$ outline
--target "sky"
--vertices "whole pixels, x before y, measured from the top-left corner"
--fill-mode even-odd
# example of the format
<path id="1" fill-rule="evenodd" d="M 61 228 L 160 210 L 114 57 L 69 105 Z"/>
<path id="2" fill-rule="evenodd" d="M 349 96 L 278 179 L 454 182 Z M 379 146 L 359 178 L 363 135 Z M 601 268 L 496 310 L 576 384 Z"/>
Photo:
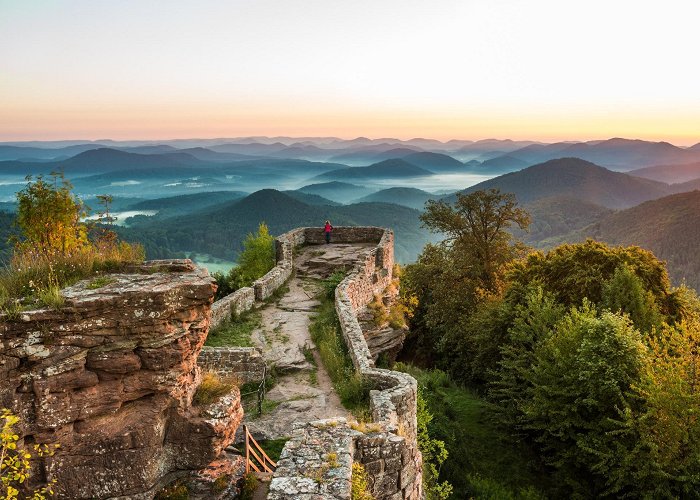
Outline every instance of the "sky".
<path id="1" fill-rule="evenodd" d="M 619 137 L 665 140 L 684 146 L 700 142 L 700 69 L 698 63 L 700 3 L 695 0 L 351 0 L 0 0 L 0 141 L 70 139 L 155 139 L 265 135 L 460 139 L 505 138 L 549 141 Z"/>

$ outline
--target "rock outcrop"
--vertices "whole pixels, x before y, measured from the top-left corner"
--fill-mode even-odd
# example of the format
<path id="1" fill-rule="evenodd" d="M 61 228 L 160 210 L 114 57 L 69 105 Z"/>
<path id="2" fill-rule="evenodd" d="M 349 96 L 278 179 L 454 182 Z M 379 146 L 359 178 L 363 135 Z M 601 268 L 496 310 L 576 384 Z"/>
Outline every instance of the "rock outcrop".
<path id="1" fill-rule="evenodd" d="M 207 334 L 215 284 L 206 271 L 195 267 L 190 261 L 153 261 L 123 274 L 110 275 L 107 285 L 94 289 L 99 283 L 86 280 L 64 290 L 65 306 L 58 310 L 44 309 L 24 312 L 18 319 L 1 318 L 0 329 L 0 407 L 8 407 L 22 419 L 21 440 L 28 445 L 35 443 L 61 444 L 55 456 L 47 458 L 37 477 L 44 481 L 55 479 L 58 498 L 80 499 L 97 498 L 150 499 L 159 488 L 183 472 L 207 468 L 231 442 L 242 416 L 239 393 L 235 388 L 217 402 L 204 407 L 193 406 L 192 402 L 201 380 L 201 371 L 196 361 Z"/>

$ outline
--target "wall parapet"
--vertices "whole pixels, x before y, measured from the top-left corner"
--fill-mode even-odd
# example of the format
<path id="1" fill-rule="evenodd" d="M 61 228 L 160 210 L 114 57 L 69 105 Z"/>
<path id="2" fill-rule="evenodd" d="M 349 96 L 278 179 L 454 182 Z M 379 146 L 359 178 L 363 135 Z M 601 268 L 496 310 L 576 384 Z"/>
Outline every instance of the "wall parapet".
<path id="1" fill-rule="evenodd" d="M 374 367 L 374 363 L 357 317 L 359 310 L 368 304 L 391 283 L 394 260 L 393 248 L 394 240 L 393 231 L 376 227 L 340 227 L 334 229 L 333 241 L 337 243 L 373 242 L 378 245 L 356 262 L 354 267 L 335 290 L 335 305 L 344 338 L 355 369 L 376 388 L 370 392 L 370 407 L 374 423 L 378 424 L 383 431 L 366 435 L 347 429 L 347 423 L 338 420 L 337 426 L 330 426 L 319 436 L 301 432 L 295 434 L 285 447 L 271 486 L 271 499 L 305 498 L 321 492 L 304 491 L 310 484 L 304 472 L 310 456 L 318 457 L 315 447 L 319 441 L 333 440 L 335 434 L 348 432 L 352 439 L 352 445 L 346 447 L 336 440 L 338 450 L 364 465 L 369 473 L 372 493 L 376 499 L 422 499 L 422 459 L 417 443 L 417 381 L 408 374 Z M 302 244 L 324 244 L 322 229 L 317 228 L 299 228 L 278 237 L 277 258 L 293 259 L 293 248 Z M 347 488 L 336 489 L 330 494 L 324 494 L 323 498 L 350 499 L 350 486 L 346 483 Z"/>

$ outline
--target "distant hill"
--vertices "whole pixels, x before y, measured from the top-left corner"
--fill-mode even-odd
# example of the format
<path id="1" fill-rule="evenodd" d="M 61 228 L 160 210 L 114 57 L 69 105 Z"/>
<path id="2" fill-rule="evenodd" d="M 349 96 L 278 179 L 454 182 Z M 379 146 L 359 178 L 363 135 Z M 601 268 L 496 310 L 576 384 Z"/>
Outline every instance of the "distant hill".
<path id="1" fill-rule="evenodd" d="M 419 152 L 406 155 L 402 159 L 407 162 L 435 173 L 448 172 L 465 172 L 466 170 L 465 165 L 461 162 L 452 157 L 445 154 L 430 152 Z"/>
<path id="2" fill-rule="evenodd" d="M 389 159 L 400 159 L 421 150 L 419 148 L 406 146 L 402 147 L 397 147 L 393 145 L 385 149 L 378 149 L 376 146 L 372 147 L 364 147 L 360 149 L 342 153 L 332 156 L 329 161 L 344 163 L 346 162 L 352 165 L 363 164 L 365 165 Z"/>
<path id="3" fill-rule="evenodd" d="M 485 173 L 497 173 L 501 174 L 520 170 L 532 164 L 526 161 L 507 155 L 505 155 L 483 161 L 478 167 L 473 170 Z"/>
<path id="4" fill-rule="evenodd" d="M 80 144 L 61 147 L 16 146 L 0 144 L 0 160 L 47 160 L 70 157 L 82 152 L 92 149 L 96 149 L 103 146 L 99 144 Z"/>
<path id="5" fill-rule="evenodd" d="M 692 191 L 700 189 L 700 179 L 696 179 L 682 183 L 673 184 L 670 186 L 671 192 L 676 193 L 680 193 Z"/>
<path id="6" fill-rule="evenodd" d="M 311 184 L 298 189 L 299 193 L 314 194 L 337 202 L 344 203 L 363 197 L 375 191 L 376 190 L 362 186 L 358 186 L 353 184 L 335 181 L 322 183 Z"/>
<path id="7" fill-rule="evenodd" d="M 180 152 L 149 154 L 134 153 L 108 148 L 100 148 L 86 151 L 61 162 L 60 165 L 67 171 L 87 171 L 92 168 L 98 171 L 113 170 L 127 168 L 131 169 L 150 168 L 167 168 L 175 165 L 190 166 L 201 165 L 202 161 L 189 154 Z"/>
<path id="8" fill-rule="evenodd" d="M 225 202 L 237 200 L 247 196 L 248 193 L 236 191 L 218 191 L 214 192 L 199 193 L 145 200 L 130 205 L 126 210 L 155 210 L 162 211 L 170 215 L 184 214 L 193 212 Z"/>
<path id="9" fill-rule="evenodd" d="M 306 204 L 284 193 L 270 189 L 264 189 L 237 201 L 223 203 L 199 212 L 156 221 L 146 218 L 134 227 L 117 229 L 124 239 L 142 242 L 151 258 L 193 251 L 209 254 L 220 258 L 233 259 L 241 249 L 242 242 L 247 234 L 256 230 L 259 222 L 265 221 L 274 235 L 299 226 L 318 226 L 320 232 L 323 220 L 330 219 L 334 225 L 374 225 L 390 227 L 395 230 L 397 258 L 404 262 L 415 259 L 430 236 L 421 227 L 418 211 L 397 205 L 382 203 L 365 203 L 332 207 Z"/>
<path id="10" fill-rule="evenodd" d="M 297 191 L 290 190 L 288 191 L 284 191 L 283 193 L 297 200 L 310 205 L 315 205 L 338 206 L 342 204 L 337 202 L 336 202 L 316 194 L 306 193 L 297 190 Z"/>
<path id="11" fill-rule="evenodd" d="M 555 196 L 574 198 L 609 208 L 626 208 L 648 200 L 665 196 L 670 192 L 670 187 L 665 184 L 609 170 L 589 162 L 576 158 L 561 158 L 536 165 L 482 182 L 465 190 L 467 192 L 496 188 L 503 192 L 514 193 L 521 204 L 529 204 L 540 199 Z M 456 197 L 452 195 L 446 198 L 451 202 Z"/>
<path id="12" fill-rule="evenodd" d="M 5 174 L 30 174 L 49 173 L 53 171 L 62 171 L 68 174 L 86 175 L 95 173 L 127 169 L 133 170 L 142 169 L 166 169 L 175 166 L 194 166 L 201 165 L 202 161 L 190 155 L 183 153 L 140 154 L 108 148 L 99 148 L 85 151 L 65 160 L 40 162 L 6 161 L 0 162 L 0 171 Z"/>
<path id="13" fill-rule="evenodd" d="M 423 209 L 426 201 L 430 199 L 437 199 L 437 196 L 425 191 L 415 188 L 395 187 L 376 192 L 358 199 L 356 202 L 376 202 L 391 203 L 421 210 Z"/>
<path id="14" fill-rule="evenodd" d="M 605 207 L 570 197 L 559 196 L 539 199 L 522 207 L 531 215 L 531 223 L 528 231 L 523 231 L 516 228 L 511 231 L 515 237 L 529 245 L 539 248 L 547 248 L 555 246 L 563 242 L 562 237 L 574 231 L 579 230 L 615 212 Z"/>
<path id="15" fill-rule="evenodd" d="M 676 183 L 681 183 L 696 179 L 700 179 L 700 161 L 694 163 L 671 165 L 660 165 L 634 170 L 628 173 L 633 175 L 671 184 Z"/>
<path id="16" fill-rule="evenodd" d="M 315 179 L 324 180 L 348 180 L 395 179 L 399 178 L 429 176 L 434 174 L 431 172 L 400 159 L 390 159 L 365 167 L 355 167 L 335 170 L 316 176 Z"/>
<path id="17" fill-rule="evenodd" d="M 402 187 L 396 187 L 394 188 L 384 189 L 363 197 L 356 200 L 357 203 L 392 203 L 406 207 L 414 208 L 422 211 L 425 206 L 426 201 L 439 198 L 440 197 L 421 189 Z"/>
<path id="18" fill-rule="evenodd" d="M 690 287 L 700 290 L 700 260 L 697 255 L 700 244 L 700 190 L 677 194 L 646 202 L 639 205 L 610 215 L 577 234 L 579 239 L 590 237 L 617 245 L 637 245 L 653 251 L 657 257 L 667 261 L 670 276 L 676 285 L 685 279 Z"/>
<path id="19" fill-rule="evenodd" d="M 206 161 L 225 162 L 247 160 L 256 160 L 262 158 L 259 156 L 249 155 L 234 153 L 226 153 L 213 151 L 209 149 L 201 147 L 197 147 L 193 148 L 185 148 L 178 151 L 182 153 L 188 154 L 198 159 Z"/>
<path id="20" fill-rule="evenodd" d="M 695 151 L 678 147 L 666 142 L 653 142 L 645 141 L 614 138 L 609 140 L 572 143 L 557 143 L 545 145 L 534 144 L 509 153 L 509 155 L 531 163 L 535 163 L 563 157 L 574 157 L 584 159 L 610 169 L 625 171 L 656 165 L 687 163 L 700 160 L 700 151 Z"/>

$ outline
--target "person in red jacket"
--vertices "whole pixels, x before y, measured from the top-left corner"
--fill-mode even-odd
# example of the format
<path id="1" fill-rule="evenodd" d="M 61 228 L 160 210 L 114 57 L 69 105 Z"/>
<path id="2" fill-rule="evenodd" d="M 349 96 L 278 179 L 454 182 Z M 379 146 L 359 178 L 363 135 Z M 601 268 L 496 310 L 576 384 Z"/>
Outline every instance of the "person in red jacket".
<path id="1" fill-rule="evenodd" d="M 326 219 L 324 228 L 326 244 L 329 244 L 331 240 L 331 233 L 333 229 L 333 227 L 328 219 L 327 221 Z"/>

